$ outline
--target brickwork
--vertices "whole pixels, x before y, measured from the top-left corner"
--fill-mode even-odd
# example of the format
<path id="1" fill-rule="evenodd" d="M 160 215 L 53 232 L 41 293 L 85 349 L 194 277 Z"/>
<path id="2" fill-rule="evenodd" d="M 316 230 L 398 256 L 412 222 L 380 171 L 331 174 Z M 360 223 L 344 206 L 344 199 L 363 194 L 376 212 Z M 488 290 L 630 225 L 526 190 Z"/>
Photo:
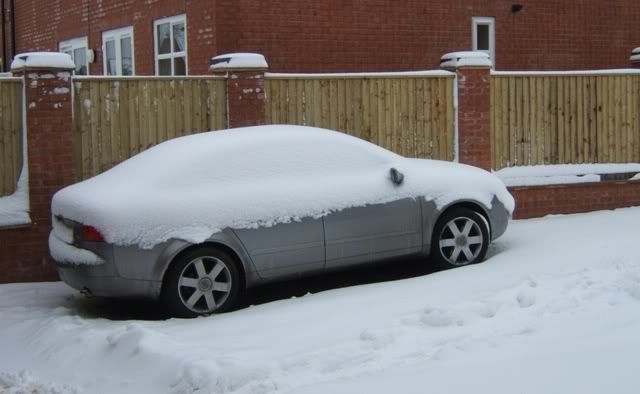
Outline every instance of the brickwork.
<path id="1" fill-rule="evenodd" d="M 515 187 L 510 189 L 516 201 L 515 219 L 521 219 L 539 217 L 551 214 L 569 214 L 636 206 L 640 206 L 640 182 L 606 181 L 607 182 L 531 187 Z"/>
<path id="2" fill-rule="evenodd" d="M 490 68 L 461 68 L 457 70 L 458 80 L 458 118 L 459 140 L 459 161 L 463 163 L 468 164 L 489 170 L 491 169 L 491 141 L 490 118 Z"/>
<path id="3" fill-rule="evenodd" d="M 61 40 L 86 36 L 98 55 L 96 62 L 90 65 L 91 74 L 102 74 L 101 36 L 103 31 L 133 25 L 136 69 L 139 74 L 154 74 L 153 20 L 184 13 L 187 17 L 189 73 L 206 74 L 207 59 L 216 54 L 232 52 L 256 52 L 264 54 L 270 61 L 272 72 L 394 71 L 437 68 L 439 55 L 456 50 L 472 49 L 471 18 L 475 16 L 496 17 L 496 68 L 502 70 L 539 70 L 615 68 L 628 67 L 630 50 L 640 45 L 640 3 L 636 0 L 620 0 L 609 2 L 598 0 L 565 1 L 535 0 L 524 3 L 524 8 L 518 13 L 511 13 L 511 3 L 502 0 L 436 1 L 407 0 L 399 3 L 379 0 L 271 1 L 267 3 L 259 0 L 158 0 L 136 1 L 62 0 L 56 1 L 16 0 L 17 51 L 56 50 Z"/>
<path id="4" fill-rule="evenodd" d="M 50 205 L 53 194 L 63 186 L 73 183 L 72 131 L 71 82 L 69 70 L 31 70 L 27 69 L 17 76 L 25 76 L 25 98 L 27 117 L 30 208 L 31 225 L 21 228 L 0 230 L 0 282 L 9 282 L 55 280 L 57 276 L 48 252 L 48 238 L 51 227 Z"/>
<path id="5" fill-rule="evenodd" d="M 188 66 L 190 74 L 202 75 L 207 73 L 208 58 L 216 52 L 216 44 L 214 40 L 215 8 L 210 5 L 214 2 L 203 0 L 187 0 L 179 2 L 168 0 L 135 1 L 129 0 L 106 1 L 92 0 L 85 1 L 67 0 L 48 2 L 33 0 L 16 1 L 16 29 L 17 53 L 36 51 L 57 50 L 60 41 L 83 37 L 87 37 L 90 48 L 94 49 L 97 55 L 94 63 L 89 64 L 89 72 L 93 75 L 103 75 L 102 32 L 133 25 L 134 35 L 134 51 L 136 74 L 153 75 L 155 71 L 153 21 L 159 19 L 183 14 L 187 14 L 187 32 Z"/>
<path id="6" fill-rule="evenodd" d="M 264 71 L 230 71 L 227 80 L 228 118 L 230 127 L 240 127 L 260 125 L 265 124 L 265 104 L 264 81 Z"/>

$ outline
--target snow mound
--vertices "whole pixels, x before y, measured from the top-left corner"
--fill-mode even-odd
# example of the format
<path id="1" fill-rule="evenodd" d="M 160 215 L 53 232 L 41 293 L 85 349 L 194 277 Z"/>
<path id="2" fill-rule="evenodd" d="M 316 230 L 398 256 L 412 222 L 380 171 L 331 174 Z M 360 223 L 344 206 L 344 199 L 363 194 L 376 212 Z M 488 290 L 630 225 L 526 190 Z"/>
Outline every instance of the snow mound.
<path id="1" fill-rule="evenodd" d="M 52 208 L 53 213 L 97 228 L 110 243 L 148 248 L 174 237 L 198 244 L 224 228 L 257 228 L 309 217 L 319 218 L 331 212 L 353 207 L 424 196 L 441 207 L 462 198 L 475 200 L 490 208 L 496 196 L 511 212 L 514 207 L 514 200 L 500 180 L 485 170 L 453 163 L 404 158 L 375 145 L 345 134 L 321 129 L 297 126 L 263 126 L 204 133 L 175 139 L 156 146 L 93 178 L 61 190 L 53 197 Z M 402 186 L 392 184 L 389 174 L 390 168 L 396 168 L 406 176 Z"/>
<path id="2" fill-rule="evenodd" d="M 7 394 L 78 394 L 77 390 L 66 385 L 61 386 L 46 384 L 37 381 L 31 373 L 27 371 L 23 371 L 17 374 L 0 373 L 0 393 Z"/>

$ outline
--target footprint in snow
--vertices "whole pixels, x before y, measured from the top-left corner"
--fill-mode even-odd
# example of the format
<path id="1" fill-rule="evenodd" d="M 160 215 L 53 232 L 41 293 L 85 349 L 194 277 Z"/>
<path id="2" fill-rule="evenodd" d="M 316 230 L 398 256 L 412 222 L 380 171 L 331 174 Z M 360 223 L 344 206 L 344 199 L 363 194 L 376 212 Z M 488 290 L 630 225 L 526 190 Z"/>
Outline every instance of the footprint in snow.
<path id="1" fill-rule="evenodd" d="M 526 292 L 521 292 L 517 294 L 516 299 L 520 308 L 528 308 L 534 305 L 536 301 L 535 297 L 533 294 Z"/>
<path id="2" fill-rule="evenodd" d="M 381 333 L 370 330 L 365 330 L 360 333 L 360 340 L 375 349 L 379 349 L 385 347 L 390 344 L 394 342 L 395 338 L 391 332 L 383 332 Z"/>
<path id="3" fill-rule="evenodd" d="M 420 320 L 423 323 L 431 327 L 447 327 L 453 325 L 454 323 L 459 326 L 464 325 L 464 321 L 460 319 L 456 319 L 454 315 L 448 311 L 442 309 L 436 308 L 427 307 L 425 308 Z"/>

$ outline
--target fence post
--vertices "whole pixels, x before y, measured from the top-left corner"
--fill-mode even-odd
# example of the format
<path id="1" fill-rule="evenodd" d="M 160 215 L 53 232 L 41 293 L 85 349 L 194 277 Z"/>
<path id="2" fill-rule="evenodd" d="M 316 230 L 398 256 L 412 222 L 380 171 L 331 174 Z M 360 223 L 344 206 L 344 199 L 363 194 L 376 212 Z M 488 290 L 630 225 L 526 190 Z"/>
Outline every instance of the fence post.
<path id="1" fill-rule="evenodd" d="M 31 223 L 30 228 L 2 230 L 0 234 L 0 260 L 11 261 L 13 270 L 3 275 L 2 282 L 49 280 L 55 280 L 57 277 L 54 266 L 48 259 L 48 238 L 51 227 L 50 205 L 53 194 L 61 188 L 74 182 L 73 169 L 71 79 L 71 71 L 76 67 L 68 54 L 43 52 L 17 55 L 12 65 L 12 73 L 16 76 L 24 78 L 24 99 L 27 136 L 27 159 L 29 179 L 29 204 Z"/>
<path id="2" fill-rule="evenodd" d="M 640 47 L 633 49 L 630 59 L 631 65 L 631 66 L 635 68 L 640 68 Z"/>
<path id="3" fill-rule="evenodd" d="M 441 59 L 441 67 L 456 72 L 457 76 L 458 96 L 458 145 L 460 162 L 489 170 L 491 169 L 491 142 L 490 73 L 492 64 L 488 54 L 481 52 L 457 52 L 444 55 Z"/>
<path id="4" fill-rule="evenodd" d="M 209 68 L 210 72 L 218 74 L 225 73 L 227 78 L 227 122 L 229 128 L 261 125 L 265 124 L 265 105 L 264 78 L 268 65 L 264 57 L 260 54 L 244 53 L 236 53 L 217 56 L 211 59 Z"/>

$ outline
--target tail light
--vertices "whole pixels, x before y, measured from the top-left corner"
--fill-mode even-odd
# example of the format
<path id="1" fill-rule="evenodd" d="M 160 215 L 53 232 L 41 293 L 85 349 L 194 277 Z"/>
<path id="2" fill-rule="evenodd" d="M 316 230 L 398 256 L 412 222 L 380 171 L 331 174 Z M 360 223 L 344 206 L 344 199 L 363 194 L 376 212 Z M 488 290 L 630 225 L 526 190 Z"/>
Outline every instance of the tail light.
<path id="1" fill-rule="evenodd" d="M 104 241 L 104 237 L 103 236 L 95 227 L 89 226 L 83 226 L 83 238 L 85 241 L 89 241 L 96 242 Z"/>

